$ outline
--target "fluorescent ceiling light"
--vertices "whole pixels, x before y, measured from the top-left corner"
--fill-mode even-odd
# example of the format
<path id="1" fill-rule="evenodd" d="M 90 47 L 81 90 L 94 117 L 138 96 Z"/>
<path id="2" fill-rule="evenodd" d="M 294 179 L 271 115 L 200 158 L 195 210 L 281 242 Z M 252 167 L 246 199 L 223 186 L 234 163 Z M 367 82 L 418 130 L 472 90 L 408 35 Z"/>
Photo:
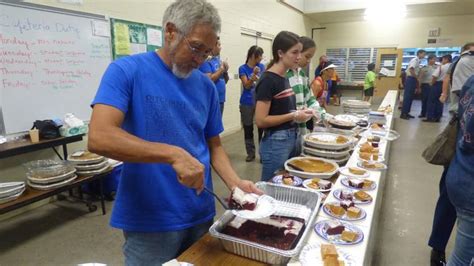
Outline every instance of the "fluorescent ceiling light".
<path id="1" fill-rule="evenodd" d="M 398 21 L 406 17 L 406 5 L 399 1 L 395 1 L 379 0 L 377 1 L 369 1 L 368 7 L 366 9 L 364 15 L 364 19 L 369 21 L 386 22 Z"/>

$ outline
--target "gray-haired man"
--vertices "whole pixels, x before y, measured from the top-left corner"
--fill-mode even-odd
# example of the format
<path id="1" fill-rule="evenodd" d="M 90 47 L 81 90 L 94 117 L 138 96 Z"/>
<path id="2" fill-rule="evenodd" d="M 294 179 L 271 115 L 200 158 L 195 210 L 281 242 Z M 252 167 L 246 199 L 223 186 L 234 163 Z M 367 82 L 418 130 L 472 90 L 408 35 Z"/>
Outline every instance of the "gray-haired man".
<path id="1" fill-rule="evenodd" d="M 125 162 L 115 204 L 110 222 L 112 226 L 123 230 L 125 238 L 124 251 L 126 265 L 159 265 L 177 256 L 207 232 L 215 214 L 214 198 L 208 193 L 200 193 L 204 187 L 212 188 L 211 165 L 230 189 L 237 186 L 245 191 L 261 193 L 252 182 L 240 179 L 233 169 L 221 143 L 219 135 L 223 130 L 217 92 L 211 80 L 196 69 L 210 53 L 216 43 L 221 21 L 216 9 L 204 0 L 179 0 L 169 6 L 163 15 L 164 45 L 161 50 L 122 58 L 110 64 L 102 80 L 94 102 L 88 144 L 91 151 Z"/>

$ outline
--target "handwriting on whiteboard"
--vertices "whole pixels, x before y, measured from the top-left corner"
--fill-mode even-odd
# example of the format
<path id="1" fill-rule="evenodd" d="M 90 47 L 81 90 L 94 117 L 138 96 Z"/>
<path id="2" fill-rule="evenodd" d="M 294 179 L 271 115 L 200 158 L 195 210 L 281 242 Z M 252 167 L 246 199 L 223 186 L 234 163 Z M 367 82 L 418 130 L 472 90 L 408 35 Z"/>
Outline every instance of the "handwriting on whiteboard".
<path id="1" fill-rule="evenodd" d="M 71 24 L 58 22 L 54 22 L 36 21 L 31 18 L 14 18 L 6 14 L 2 13 L 0 16 L 0 27 L 12 28 L 18 33 L 22 34 L 33 31 L 40 32 L 48 32 L 67 33 L 73 35 L 79 39 L 80 37 L 80 29 Z"/>

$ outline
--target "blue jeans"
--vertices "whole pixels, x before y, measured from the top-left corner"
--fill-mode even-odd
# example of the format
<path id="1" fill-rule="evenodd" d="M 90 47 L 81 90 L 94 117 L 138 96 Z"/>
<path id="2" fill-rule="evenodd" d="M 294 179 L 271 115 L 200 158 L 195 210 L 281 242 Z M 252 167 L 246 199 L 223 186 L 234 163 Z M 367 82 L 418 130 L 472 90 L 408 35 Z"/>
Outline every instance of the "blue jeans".
<path id="1" fill-rule="evenodd" d="M 262 172 L 261 181 L 269 181 L 274 175 L 274 171 L 284 168 L 284 162 L 290 158 L 300 154 L 301 147 L 301 142 L 299 137 L 298 128 L 290 128 L 292 129 L 280 130 L 265 130 L 260 146 L 260 156 L 262 163 Z"/>
<path id="2" fill-rule="evenodd" d="M 468 210 L 457 208 L 457 219 L 458 219 L 456 236 L 455 245 L 454 249 L 447 263 L 447 266 L 474 265 L 474 212 Z"/>
<path id="3" fill-rule="evenodd" d="M 427 83 L 423 83 L 421 84 L 422 100 L 422 104 L 421 111 L 420 115 L 424 117 L 425 116 L 426 116 L 427 109 L 431 86 Z"/>
<path id="4" fill-rule="evenodd" d="M 415 77 L 408 76 L 406 79 L 404 87 L 403 105 L 402 108 L 402 114 L 409 114 L 411 109 L 411 107 L 413 100 L 417 84 L 417 81 Z"/>
<path id="5" fill-rule="evenodd" d="M 437 81 L 432 87 L 431 92 L 429 96 L 427 114 L 427 119 L 440 119 L 442 115 L 443 111 L 443 105 L 444 104 L 439 101 L 439 97 L 441 96 L 442 90 L 442 81 Z"/>
<path id="6" fill-rule="evenodd" d="M 125 242 L 123 246 L 123 251 L 125 258 L 125 265 L 130 266 L 161 265 L 166 262 L 177 257 L 205 234 L 209 229 L 213 222 L 212 219 L 211 221 L 197 225 L 193 227 L 177 231 L 161 232 L 137 232 L 123 231 L 125 239 Z"/>
<path id="7" fill-rule="evenodd" d="M 451 202 L 448 196 L 446 184 L 446 175 L 449 168 L 445 167 L 440 180 L 439 187 L 439 197 L 437 202 L 433 220 L 432 230 L 428 244 L 430 246 L 434 249 L 440 251 L 445 251 L 446 246 L 448 242 L 453 228 L 456 221 L 456 209 Z"/>

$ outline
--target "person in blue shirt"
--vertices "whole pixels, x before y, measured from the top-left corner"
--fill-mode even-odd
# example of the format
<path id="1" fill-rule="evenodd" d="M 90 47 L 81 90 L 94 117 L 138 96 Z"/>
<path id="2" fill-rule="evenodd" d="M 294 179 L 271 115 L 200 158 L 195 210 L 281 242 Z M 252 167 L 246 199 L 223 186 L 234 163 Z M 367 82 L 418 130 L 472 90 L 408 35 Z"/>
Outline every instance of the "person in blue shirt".
<path id="1" fill-rule="evenodd" d="M 221 115 L 223 114 L 224 106 L 226 91 L 226 84 L 228 80 L 228 76 L 227 72 L 229 68 L 228 62 L 220 60 L 221 44 L 218 36 L 218 40 L 211 54 L 212 56 L 203 63 L 199 68 L 199 70 L 207 75 L 214 83 L 216 87 L 218 93 L 220 106 Z"/>
<path id="2" fill-rule="evenodd" d="M 197 69 L 209 55 L 216 43 L 221 26 L 221 20 L 215 7 L 204 0 L 180 0 L 172 3 L 163 14 L 163 27 L 164 45 L 160 50 L 121 58 L 111 63 L 104 74 L 94 100 L 88 142 L 88 150 L 124 162 L 122 174 L 110 223 L 112 227 L 123 230 L 125 241 L 123 249 L 126 265 L 160 265 L 178 256 L 208 231 L 216 213 L 214 199 L 210 193 L 202 192 L 205 187 L 212 190 L 211 165 L 230 190 L 237 187 L 247 192 L 263 193 L 250 181 L 241 179 L 232 168 L 230 161 L 222 146 L 219 134 L 223 131 L 217 91 L 212 81 Z"/>
<path id="3" fill-rule="evenodd" d="M 466 82 L 462 88 L 458 105 L 458 131 L 455 155 L 450 164 L 446 177 L 446 185 L 449 199 L 456 209 L 457 223 L 455 246 L 447 264 L 448 266 L 463 265 L 473 265 L 474 261 L 474 136 L 474 72 Z"/>
<path id="4" fill-rule="evenodd" d="M 265 71 L 264 65 L 260 63 L 263 55 L 263 49 L 255 45 L 249 48 L 247 55 L 246 63 L 239 67 L 239 75 L 242 85 L 242 93 L 240 99 L 240 105 L 239 107 L 241 115 L 241 120 L 244 130 L 244 135 L 246 151 L 247 153 L 246 162 L 252 162 L 255 158 L 255 146 L 253 133 L 254 129 L 255 103 L 255 86 L 262 73 Z M 260 141 L 264 130 L 258 129 L 258 141 Z"/>

